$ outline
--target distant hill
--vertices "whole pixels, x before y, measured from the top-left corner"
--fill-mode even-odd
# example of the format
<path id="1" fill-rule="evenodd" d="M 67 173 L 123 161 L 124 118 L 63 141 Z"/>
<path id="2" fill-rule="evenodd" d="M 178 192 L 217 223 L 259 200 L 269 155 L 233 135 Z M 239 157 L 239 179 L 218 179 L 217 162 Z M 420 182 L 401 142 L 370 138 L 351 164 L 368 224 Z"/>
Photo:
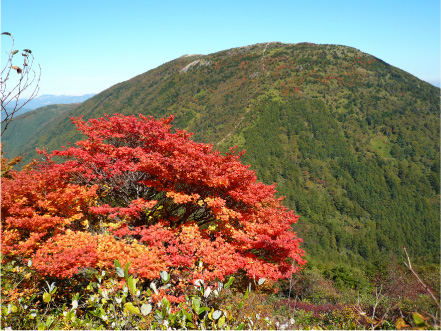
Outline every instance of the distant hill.
<path id="1" fill-rule="evenodd" d="M 36 109 L 42 107 L 54 104 L 67 104 L 80 103 L 90 98 L 96 94 L 85 94 L 87 95 L 78 96 L 56 95 L 43 95 L 35 98 L 30 101 L 21 109 L 14 115 L 17 117 L 25 113 Z M 18 105 L 21 105 L 29 99 L 18 99 Z M 12 103 L 11 104 L 8 108 L 11 109 Z"/>
<path id="2" fill-rule="evenodd" d="M 296 228 L 302 238 L 310 261 L 317 263 L 348 263 L 362 265 L 387 258 L 391 254 L 400 254 L 403 245 L 420 261 L 439 262 L 439 200 L 440 89 L 355 48 L 338 45 L 264 43 L 237 48 L 207 55 L 183 56 L 108 89 L 67 112 L 62 112 L 50 121 L 40 124 L 38 132 L 10 156 L 27 153 L 26 162 L 35 156 L 35 147 L 54 149 L 81 138 L 67 116 L 82 116 L 86 119 L 114 113 L 151 115 L 161 117 L 176 114 L 175 127 L 195 132 L 193 140 L 213 143 L 222 152 L 234 144 L 248 152 L 242 158 L 257 171 L 259 179 L 266 183 L 278 182 L 278 192 L 287 197 L 286 204 L 302 216 Z M 9 140 L 18 139 L 12 133 Z"/>
<path id="3" fill-rule="evenodd" d="M 59 95 L 42 95 L 32 100 L 27 104 L 26 103 L 26 108 L 32 110 L 45 106 L 53 104 L 67 104 L 80 103 L 94 96 L 96 94 L 87 94 L 79 96 Z M 21 98 L 20 101 L 24 101 Z"/>

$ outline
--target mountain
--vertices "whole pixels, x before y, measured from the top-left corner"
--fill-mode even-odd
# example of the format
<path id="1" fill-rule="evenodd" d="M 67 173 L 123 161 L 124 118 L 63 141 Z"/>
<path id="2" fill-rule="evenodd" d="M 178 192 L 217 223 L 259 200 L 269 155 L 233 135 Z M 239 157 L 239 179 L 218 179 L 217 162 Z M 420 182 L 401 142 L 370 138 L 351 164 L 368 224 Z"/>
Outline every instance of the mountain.
<path id="1" fill-rule="evenodd" d="M 43 95 L 35 98 L 30 101 L 21 109 L 14 115 L 17 117 L 35 109 L 54 104 L 69 104 L 80 103 L 90 98 L 96 94 L 85 94 L 87 95 L 78 96 L 56 95 Z M 18 105 L 21 105 L 29 99 L 18 99 Z M 6 108 L 10 108 L 10 106 Z M 3 118 L 3 112 L 2 115 Z"/>
<path id="2" fill-rule="evenodd" d="M 321 45 L 308 43 L 288 44 L 273 42 L 237 48 L 206 55 L 186 55 L 103 91 L 68 112 L 61 113 L 48 122 L 41 123 L 38 133 L 10 157 L 27 152 L 26 162 L 35 156 L 35 147 L 53 149 L 82 138 L 69 121 L 69 116 L 82 116 L 86 119 L 114 113 L 151 115 L 161 117 L 176 114 L 174 126 L 194 132 L 193 140 L 213 143 L 222 152 L 235 145 L 247 151 L 242 160 L 256 170 L 260 180 L 266 183 L 278 182 L 278 193 L 287 197 L 285 203 L 302 216 L 296 228 L 312 263 L 349 263 L 353 265 L 375 264 L 392 254 L 401 255 L 403 244 L 419 262 L 439 262 L 439 218 L 440 198 L 439 193 L 440 89 L 355 48 L 338 45 Z"/>
<path id="3" fill-rule="evenodd" d="M 32 110 L 49 105 L 54 104 L 67 104 L 80 103 L 94 96 L 96 94 L 88 94 L 79 96 L 59 95 L 43 95 L 36 98 L 32 100 L 27 104 L 26 103 L 26 108 Z M 19 102 L 27 101 L 24 99 L 20 99 Z"/>
<path id="4" fill-rule="evenodd" d="M 48 105 L 29 112 L 18 117 L 11 122 L 1 138 L 2 142 L 4 145 L 3 151 L 6 157 L 17 155 L 22 155 L 24 150 L 27 148 L 29 142 L 33 137 L 44 134 L 45 127 L 50 126 L 51 121 L 56 117 L 75 108 L 80 105 L 77 103 L 71 104 Z M 33 151 L 32 156 L 37 157 Z"/>

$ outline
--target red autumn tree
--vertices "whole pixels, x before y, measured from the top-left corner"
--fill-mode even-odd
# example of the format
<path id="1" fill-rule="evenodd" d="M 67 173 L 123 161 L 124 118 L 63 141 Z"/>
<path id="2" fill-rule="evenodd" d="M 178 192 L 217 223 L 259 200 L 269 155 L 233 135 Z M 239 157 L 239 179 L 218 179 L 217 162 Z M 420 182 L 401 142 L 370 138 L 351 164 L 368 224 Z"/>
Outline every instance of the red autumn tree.
<path id="1" fill-rule="evenodd" d="M 301 241 L 291 227 L 299 218 L 282 205 L 282 198 L 276 198 L 275 185 L 268 186 L 256 181 L 255 173 L 240 162 L 240 155 L 231 150 L 225 156 L 214 150 L 211 145 L 193 142 L 189 133 L 171 128 L 172 117 L 159 120 L 141 115 L 137 117 L 117 114 L 87 121 L 77 118 L 72 120 L 88 139 L 53 153 L 40 152 L 48 159 L 43 165 L 19 172 L 11 172 L 11 178 L 2 178 L 2 242 L 6 254 L 32 258 L 34 267 L 43 274 L 59 277 L 68 277 L 85 267 L 111 269 L 116 258 L 122 263 L 131 262 L 130 271 L 139 277 L 150 279 L 157 277 L 159 271 L 166 270 L 174 274 L 209 280 L 221 279 L 243 268 L 249 276 L 277 279 L 284 277 L 304 264 L 303 250 L 298 247 Z M 62 163 L 52 162 L 54 156 L 67 159 Z"/>

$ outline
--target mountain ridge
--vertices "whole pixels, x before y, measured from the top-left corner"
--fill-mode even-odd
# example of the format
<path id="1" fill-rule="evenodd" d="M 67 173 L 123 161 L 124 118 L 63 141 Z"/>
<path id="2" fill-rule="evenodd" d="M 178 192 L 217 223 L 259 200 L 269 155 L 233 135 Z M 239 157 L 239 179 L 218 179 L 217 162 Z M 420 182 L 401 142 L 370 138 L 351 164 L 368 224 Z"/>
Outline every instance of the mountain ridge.
<path id="1" fill-rule="evenodd" d="M 26 101 L 27 103 L 14 114 L 14 118 L 19 118 L 17 117 L 30 114 L 25 114 L 32 111 L 49 105 L 58 104 L 69 104 L 80 103 L 94 96 L 96 94 L 87 94 L 79 96 L 61 95 L 46 95 L 42 95 L 35 98 L 29 101 L 25 98 L 19 99 L 17 103 L 18 107 L 22 106 Z M 6 109 L 10 110 L 12 107 L 7 105 Z M 3 112 L 2 117 L 3 119 Z"/>
<path id="2" fill-rule="evenodd" d="M 94 96 L 96 94 L 92 93 L 90 94 L 86 94 L 77 96 L 69 95 L 55 95 L 49 94 L 41 95 L 31 100 L 26 106 L 27 109 L 32 110 L 49 105 L 54 104 L 65 104 L 80 103 Z M 27 100 L 25 99 L 19 99 L 19 103 Z"/>

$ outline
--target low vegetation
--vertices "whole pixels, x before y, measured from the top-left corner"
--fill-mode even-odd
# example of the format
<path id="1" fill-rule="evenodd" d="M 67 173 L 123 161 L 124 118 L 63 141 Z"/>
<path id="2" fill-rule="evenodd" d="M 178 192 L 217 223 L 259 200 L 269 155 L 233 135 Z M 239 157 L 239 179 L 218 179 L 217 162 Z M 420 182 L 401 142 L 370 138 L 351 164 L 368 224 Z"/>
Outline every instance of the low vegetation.
<path id="1" fill-rule="evenodd" d="M 2 259 L 1 279 L 2 295 L 1 329 L 175 329 L 376 329 L 440 329 L 439 308 L 401 265 L 390 266 L 387 274 L 382 274 L 382 278 L 356 289 L 351 288 L 342 280 L 351 276 L 340 272 L 339 278 L 332 280 L 322 274 L 319 270 L 308 268 L 290 278 L 268 287 L 266 279 L 250 280 L 247 285 L 239 273 L 224 283 L 218 281 L 209 283 L 199 280 L 187 287 L 185 297 L 178 302 L 172 299 L 178 281 L 165 271 L 161 272 L 156 279 L 149 281 L 135 278 L 128 273 L 128 264 L 124 268 L 116 260 L 114 269 L 107 272 L 89 268 L 70 278 L 62 280 L 49 277 L 41 277 L 32 267 L 32 259 L 25 264 L 14 261 L 4 263 Z M 439 268 L 425 273 L 426 278 L 439 277 Z M 436 279 L 431 279 L 431 284 L 436 283 Z"/>

